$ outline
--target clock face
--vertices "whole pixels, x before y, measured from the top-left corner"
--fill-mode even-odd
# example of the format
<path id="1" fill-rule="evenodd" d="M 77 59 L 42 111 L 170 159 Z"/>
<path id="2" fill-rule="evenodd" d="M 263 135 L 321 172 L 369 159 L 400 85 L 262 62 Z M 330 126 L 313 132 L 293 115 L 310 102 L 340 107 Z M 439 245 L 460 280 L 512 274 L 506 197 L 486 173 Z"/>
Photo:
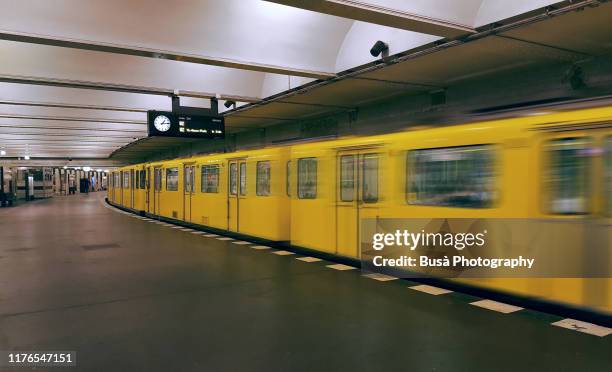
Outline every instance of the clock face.
<path id="1" fill-rule="evenodd" d="M 165 132 L 169 130 L 171 126 L 171 122 L 169 118 L 167 116 L 163 115 L 158 115 L 154 120 L 154 125 L 157 130 L 161 132 Z"/>

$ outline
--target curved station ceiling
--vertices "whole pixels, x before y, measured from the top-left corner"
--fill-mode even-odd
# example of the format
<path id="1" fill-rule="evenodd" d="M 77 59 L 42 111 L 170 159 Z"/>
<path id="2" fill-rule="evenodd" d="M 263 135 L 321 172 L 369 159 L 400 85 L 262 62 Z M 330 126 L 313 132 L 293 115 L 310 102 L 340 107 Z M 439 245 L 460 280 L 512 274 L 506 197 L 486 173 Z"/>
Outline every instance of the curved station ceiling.
<path id="1" fill-rule="evenodd" d="M 317 1 L 191 0 L 156 2 L 140 0 L 48 1 L 0 0 L 0 146 L 8 157 L 105 159 L 117 149 L 146 136 L 146 110 L 170 110 L 172 94 L 181 96 L 181 104 L 206 107 L 213 96 L 219 98 L 221 111 L 225 110 L 228 133 L 302 116 L 321 114 L 334 108 L 414 90 L 434 89 L 462 76 L 526 62 L 518 59 L 527 47 L 514 27 L 502 31 L 517 34 L 489 41 L 482 34 L 509 19 L 525 21 L 549 12 L 551 16 L 567 8 L 590 5 L 599 5 L 599 1 L 576 2 L 541 0 L 413 0 L 321 0 Z M 427 54 L 433 48 L 448 49 L 468 41 L 473 37 L 481 37 L 471 49 L 461 49 L 456 63 L 449 64 L 450 59 L 417 62 L 415 53 Z M 538 52 L 528 51 L 529 61 L 581 58 L 580 53 L 555 48 Z M 378 40 L 388 44 L 388 55 L 373 56 L 369 50 Z M 224 101 L 236 101 L 236 107 L 225 108 Z"/>

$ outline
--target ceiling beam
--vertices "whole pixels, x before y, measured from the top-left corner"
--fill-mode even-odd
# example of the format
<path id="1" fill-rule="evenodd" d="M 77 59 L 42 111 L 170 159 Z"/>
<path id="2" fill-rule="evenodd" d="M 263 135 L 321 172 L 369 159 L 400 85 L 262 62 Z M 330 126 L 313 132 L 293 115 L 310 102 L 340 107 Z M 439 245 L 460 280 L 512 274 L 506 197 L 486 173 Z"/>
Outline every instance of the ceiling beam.
<path id="1" fill-rule="evenodd" d="M 73 117 L 48 116 L 32 115 L 4 114 L 0 113 L 0 118 L 15 119 L 40 120 L 56 121 L 79 122 L 104 123 L 129 124 L 142 125 L 146 125 L 148 121 L 136 120 L 114 119 L 95 118 Z M 121 131 L 123 129 L 117 129 L 117 131 Z M 94 127 L 92 130 L 96 130 Z"/>
<path id="2" fill-rule="evenodd" d="M 156 49 L 84 40 L 45 35 L 16 32 L 12 31 L 0 30 L 0 40 L 5 40 L 35 44 L 69 48 L 134 56 L 193 63 L 245 70 L 271 73 L 320 79 L 325 79 L 334 76 L 334 73 L 294 68 L 290 67 L 241 61 L 230 59 L 192 54 Z"/>
<path id="3" fill-rule="evenodd" d="M 265 0 L 267 1 L 312 11 L 370 23 L 432 35 L 440 36 L 453 39 L 463 35 L 475 33 L 474 28 L 444 20 L 433 18 L 367 3 L 363 1 L 349 0 Z"/>
<path id="4" fill-rule="evenodd" d="M 0 136 L 34 136 L 57 137 L 73 137 L 77 141 L 84 137 L 91 138 L 100 138 L 104 139 L 109 138 L 121 138 L 125 139 L 134 140 L 139 137 L 133 135 L 131 136 L 111 135 L 103 134 L 105 135 L 89 134 L 61 133 L 40 133 L 30 132 L 20 133 L 8 132 L 0 133 Z"/>
<path id="5" fill-rule="evenodd" d="M 145 135 L 148 133 L 146 131 L 138 130 L 124 129 L 102 128 L 89 128 L 81 127 L 47 126 L 36 126 L 20 125 L 18 126 L 14 125 L 0 124 L 0 128 L 17 129 L 24 129 L 47 130 L 75 131 L 105 132 L 129 133 L 133 133 L 135 135 Z M 7 134 L 0 132 L 0 135 Z"/>
<path id="6" fill-rule="evenodd" d="M 141 108 L 136 108 L 113 106 L 101 106 L 97 105 L 77 104 L 46 102 L 20 101 L 6 100 L 0 100 L 0 105 L 26 106 L 35 107 L 56 108 L 79 109 L 96 110 L 109 111 L 130 112 L 134 112 L 147 113 L 147 109 Z"/>
<path id="7" fill-rule="evenodd" d="M 47 139 L 43 140 L 35 139 L 37 140 L 22 138 L 3 138 L 0 132 L 0 147 L 6 144 L 10 144 L 29 143 L 33 141 L 36 141 L 31 143 L 40 144 L 46 144 L 65 143 L 63 142 L 70 143 L 74 142 L 76 141 L 69 139 Z M 76 142 L 83 143 L 101 143 L 121 145 L 130 142 L 127 140 L 112 141 L 108 140 L 92 140 L 80 139 Z"/>
<path id="8" fill-rule="evenodd" d="M 214 98 L 239 102 L 258 102 L 262 99 L 255 97 L 221 94 L 206 92 L 201 92 L 173 89 L 117 84 L 65 79 L 59 79 L 29 76 L 7 75 L 0 75 L 0 82 L 18 84 L 50 86 L 68 88 L 86 89 L 108 91 L 150 95 L 175 96 L 209 99 Z"/>
<path id="9" fill-rule="evenodd" d="M 98 161 L 105 164 L 109 164 L 106 166 L 116 166 L 122 164 L 122 163 L 107 158 L 91 157 L 37 157 L 33 156 L 28 160 L 24 160 L 15 165 L 21 164 L 29 166 L 33 166 L 36 164 L 35 161 L 44 162 L 56 160 L 71 161 L 70 167 L 78 166 L 80 164 L 76 164 L 80 161 Z M 20 160 L 21 157 L 3 157 L 2 160 Z"/>

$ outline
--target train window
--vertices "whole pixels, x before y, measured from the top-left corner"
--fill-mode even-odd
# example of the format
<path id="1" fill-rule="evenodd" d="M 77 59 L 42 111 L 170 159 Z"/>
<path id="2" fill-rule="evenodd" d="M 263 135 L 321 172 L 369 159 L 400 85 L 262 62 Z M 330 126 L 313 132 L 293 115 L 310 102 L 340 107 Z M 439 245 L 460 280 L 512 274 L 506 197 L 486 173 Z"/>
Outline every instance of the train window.
<path id="1" fill-rule="evenodd" d="M 430 149 L 415 150 L 407 152 L 407 174 L 406 178 L 407 194 L 407 200 L 408 204 L 477 208 L 483 208 L 490 207 L 494 199 L 494 170 L 492 145 L 481 145 L 479 146 L 470 146 Z"/>
<path id="2" fill-rule="evenodd" d="M 317 192 L 317 158 L 303 158 L 298 160 L 298 198 L 303 199 L 315 199 Z"/>
<path id="3" fill-rule="evenodd" d="M 130 176 L 129 172 L 124 171 L 123 173 L 122 171 L 123 177 L 123 188 L 125 189 L 129 188 L 130 181 L 129 176 Z"/>
<path id="4" fill-rule="evenodd" d="M 138 189 L 139 187 L 139 179 L 140 181 L 139 173 L 137 170 L 135 174 L 136 179 L 135 184 Z"/>
<path id="5" fill-rule="evenodd" d="M 115 172 L 114 175 L 114 186 L 115 188 L 119 188 L 121 187 L 121 183 L 120 174 L 119 172 Z"/>
<path id="6" fill-rule="evenodd" d="M 366 203 L 376 203 L 378 200 L 378 167 L 379 169 L 378 154 L 364 154 L 362 162 L 362 201 Z"/>
<path id="7" fill-rule="evenodd" d="M 230 163 L 229 182 L 230 191 L 230 195 L 237 195 L 237 164 L 235 163 Z"/>
<path id="8" fill-rule="evenodd" d="M 218 193 L 219 175 L 219 165 L 203 165 L 201 168 L 201 191 L 204 193 Z"/>
<path id="9" fill-rule="evenodd" d="M 271 177 L 270 170 L 270 161 L 258 161 L 256 165 L 256 196 L 270 196 L 270 181 Z"/>
<path id="10" fill-rule="evenodd" d="M 590 140 L 583 138 L 563 138 L 549 141 L 546 150 L 548 154 L 549 162 L 549 167 L 545 180 L 548 185 L 549 205 L 549 211 L 555 214 L 582 214 L 588 212 L 589 184 L 589 172 L 591 152 Z"/>
<path id="11" fill-rule="evenodd" d="M 608 136 L 606 140 L 605 149 L 605 166 L 606 188 L 606 197 L 608 208 L 607 206 L 608 215 L 611 216 L 612 214 L 612 136 Z"/>
<path id="12" fill-rule="evenodd" d="M 286 192 L 287 196 L 291 197 L 291 161 L 287 161 L 286 166 Z"/>
<path id="13" fill-rule="evenodd" d="M 145 170 L 141 170 L 137 172 L 140 174 L 139 178 L 139 188 L 141 189 L 145 189 L 146 187 L 146 172 Z"/>
<path id="14" fill-rule="evenodd" d="M 247 193 L 246 174 L 246 163 L 241 161 L 240 166 L 240 191 L 240 195 L 246 195 Z"/>
<path id="15" fill-rule="evenodd" d="M 135 189 L 136 187 L 136 183 L 134 181 L 134 170 L 130 170 L 130 187 L 131 189 Z"/>
<path id="16" fill-rule="evenodd" d="M 340 195 L 341 201 L 349 202 L 354 200 L 354 171 L 355 155 L 344 155 L 340 157 Z"/>
<path id="17" fill-rule="evenodd" d="M 167 169 L 166 170 L 166 190 L 169 191 L 177 191 L 178 189 L 178 168 L 169 168 Z"/>

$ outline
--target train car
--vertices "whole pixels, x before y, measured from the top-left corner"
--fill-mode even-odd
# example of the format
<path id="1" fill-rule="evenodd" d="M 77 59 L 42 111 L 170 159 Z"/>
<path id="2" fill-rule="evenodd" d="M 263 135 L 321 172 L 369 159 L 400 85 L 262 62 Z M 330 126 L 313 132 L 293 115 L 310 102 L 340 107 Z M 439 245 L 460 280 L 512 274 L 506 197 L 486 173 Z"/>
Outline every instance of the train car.
<path id="1" fill-rule="evenodd" d="M 514 219 L 528 222 L 531 230 L 546 234 L 568 260 L 576 260 L 586 268 L 596 261 L 610 269 L 610 230 L 612 216 L 612 108 L 596 108 L 441 127 L 416 128 L 400 133 L 305 143 L 290 146 L 195 157 L 139 165 L 146 175 L 144 209 L 148 214 L 276 241 L 290 241 L 291 245 L 351 259 L 361 259 L 361 222 L 365 219 L 402 218 L 411 219 Z M 612 311 L 612 281 L 609 277 L 589 278 L 586 272 L 571 278 L 507 278 L 451 279 L 462 283 L 497 291 L 608 312 Z M 116 181 L 109 194 L 121 206 L 116 190 L 120 173 L 115 171 Z M 598 252 L 591 243 L 599 244 Z"/>
<path id="2" fill-rule="evenodd" d="M 16 199 L 16 186 L 15 181 L 13 175 L 13 171 L 10 167 L 0 166 L 0 207 L 12 206 Z"/>
<path id="3" fill-rule="evenodd" d="M 289 241 L 289 201 L 286 178 L 289 152 L 288 148 L 269 148 L 259 150 L 245 151 L 229 154 L 213 155 L 146 164 L 144 173 L 153 179 L 152 187 L 148 187 L 145 208 L 147 213 L 168 218 L 228 231 L 279 241 Z"/>
<path id="4" fill-rule="evenodd" d="M 287 164 L 289 160 L 289 152 L 287 148 L 278 147 L 257 150 L 243 151 L 225 155 L 221 158 L 205 158 L 199 159 L 201 174 L 200 180 L 208 182 L 204 187 L 205 191 L 213 191 L 214 187 L 215 171 L 219 170 L 218 180 L 222 180 L 219 186 L 217 192 L 203 192 L 194 205 L 194 209 L 205 211 L 202 222 L 207 219 L 213 225 L 230 231 L 277 241 L 290 241 L 289 215 L 290 201 L 287 191 Z M 206 207 L 207 202 L 211 202 L 218 207 L 222 205 L 224 198 L 226 202 L 225 213 L 220 215 Z"/>
<path id="5" fill-rule="evenodd" d="M 351 258 L 359 258 L 359 220 L 363 218 L 376 217 L 380 209 L 388 203 L 389 189 L 393 183 L 387 182 L 392 174 L 385 174 L 383 167 L 389 158 L 389 146 L 396 135 L 382 135 L 384 136 L 362 137 L 294 145 L 291 150 L 291 241 L 292 245 Z"/>
<path id="6" fill-rule="evenodd" d="M 294 245 L 360 259 L 360 220 L 365 218 L 482 219 L 521 219 L 529 222 L 530 230 L 555 239 L 566 259 L 585 263 L 585 270 L 581 276 L 588 277 L 587 262 L 595 260 L 585 248 L 592 235 L 599 235 L 598 246 L 608 243 L 607 250 L 600 258 L 610 271 L 610 203 L 612 188 L 610 181 L 610 154 L 612 110 L 605 108 L 419 130 L 383 136 L 314 143 L 293 146 L 291 158 L 296 174 L 291 180 L 296 186 L 292 197 L 291 238 Z M 517 279 L 460 279 L 462 283 L 606 311 L 612 310 L 611 279 L 521 278 Z"/>
<path id="7" fill-rule="evenodd" d="M 144 213 L 146 206 L 146 189 L 147 181 L 144 164 L 136 165 L 119 168 L 109 174 L 108 181 L 105 182 L 106 177 L 103 178 L 104 186 L 107 187 L 107 196 L 108 200 L 115 204 L 138 213 Z"/>

